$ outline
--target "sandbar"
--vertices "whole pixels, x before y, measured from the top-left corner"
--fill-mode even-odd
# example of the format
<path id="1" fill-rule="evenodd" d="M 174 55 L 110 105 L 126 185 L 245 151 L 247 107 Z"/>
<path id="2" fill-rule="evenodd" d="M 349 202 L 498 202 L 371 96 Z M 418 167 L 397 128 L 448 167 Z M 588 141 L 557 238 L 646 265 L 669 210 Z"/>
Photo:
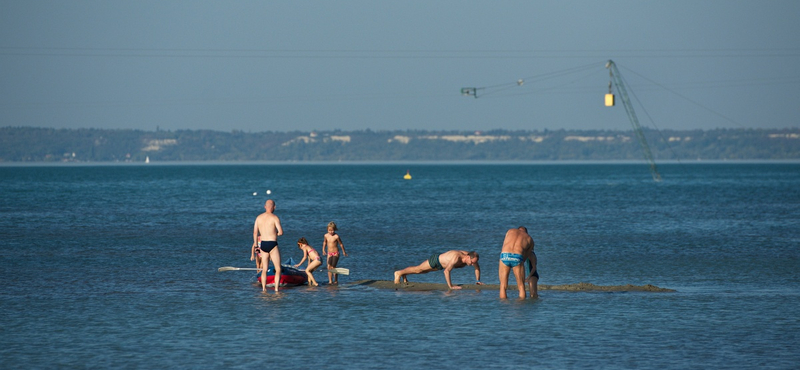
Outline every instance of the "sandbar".
<path id="1" fill-rule="evenodd" d="M 597 285 L 590 283 L 581 282 L 573 284 L 556 285 L 538 284 L 538 291 L 559 291 L 582 292 L 655 292 L 659 293 L 668 292 L 676 292 L 673 289 L 663 288 L 649 284 L 643 285 Z M 445 291 L 449 290 L 447 284 L 441 283 L 429 283 L 413 282 L 397 284 L 389 280 L 359 280 L 347 285 L 352 285 L 367 286 L 382 289 L 389 289 L 409 291 Z M 481 285 L 471 284 L 464 284 L 459 286 L 464 290 L 500 290 L 500 284 L 485 284 Z M 510 285 L 507 290 L 517 290 L 516 285 Z"/>

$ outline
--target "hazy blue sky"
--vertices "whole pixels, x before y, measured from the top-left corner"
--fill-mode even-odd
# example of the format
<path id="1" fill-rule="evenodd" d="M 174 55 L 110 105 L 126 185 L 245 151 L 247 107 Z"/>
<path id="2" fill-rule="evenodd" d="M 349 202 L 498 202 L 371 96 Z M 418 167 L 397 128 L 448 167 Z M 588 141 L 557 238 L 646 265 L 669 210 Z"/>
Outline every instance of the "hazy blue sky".
<path id="1" fill-rule="evenodd" d="M 199 129 L 255 131 L 397 129 L 466 130 L 627 129 L 631 127 L 622 105 L 607 109 L 602 103 L 610 78 L 604 63 L 613 58 L 628 84 L 642 126 L 663 129 L 766 128 L 800 128 L 800 0 L 574 1 L 220 1 L 186 0 L 84 1 L 0 0 L 0 126 L 25 126 L 67 128 Z M 484 87 L 477 99 L 460 95 L 461 87 Z"/>

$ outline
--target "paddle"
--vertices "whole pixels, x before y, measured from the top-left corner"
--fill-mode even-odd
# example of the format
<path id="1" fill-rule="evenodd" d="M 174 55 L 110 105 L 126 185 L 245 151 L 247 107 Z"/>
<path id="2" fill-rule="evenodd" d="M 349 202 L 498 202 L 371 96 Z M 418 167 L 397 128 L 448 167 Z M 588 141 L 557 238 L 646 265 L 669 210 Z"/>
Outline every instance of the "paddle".
<path id="1" fill-rule="evenodd" d="M 244 270 L 253 271 L 257 271 L 260 269 L 254 268 L 244 268 L 227 266 L 225 267 L 221 267 L 217 270 L 221 272 L 224 271 L 235 271 Z"/>
<path id="2" fill-rule="evenodd" d="M 217 270 L 221 272 L 224 271 L 240 271 L 244 270 L 249 271 L 256 271 L 259 269 L 255 268 L 246 268 L 226 266 L 225 267 L 221 267 Z M 334 268 L 327 270 L 333 273 L 344 275 L 349 275 L 350 272 L 349 269 L 343 268 Z"/>

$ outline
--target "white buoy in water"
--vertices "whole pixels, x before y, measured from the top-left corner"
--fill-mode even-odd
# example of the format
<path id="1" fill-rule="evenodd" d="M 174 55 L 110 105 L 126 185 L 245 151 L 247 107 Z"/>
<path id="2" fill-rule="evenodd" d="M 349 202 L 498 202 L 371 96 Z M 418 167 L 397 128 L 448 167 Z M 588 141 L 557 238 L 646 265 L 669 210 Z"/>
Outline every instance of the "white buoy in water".
<path id="1" fill-rule="evenodd" d="M 253 196 L 257 196 L 257 192 L 255 192 L 254 191 Z"/>
<path id="2" fill-rule="evenodd" d="M 270 195 L 268 194 L 271 194 L 271 190 L 267 190 L 266 193 L 266 194 Z"/>

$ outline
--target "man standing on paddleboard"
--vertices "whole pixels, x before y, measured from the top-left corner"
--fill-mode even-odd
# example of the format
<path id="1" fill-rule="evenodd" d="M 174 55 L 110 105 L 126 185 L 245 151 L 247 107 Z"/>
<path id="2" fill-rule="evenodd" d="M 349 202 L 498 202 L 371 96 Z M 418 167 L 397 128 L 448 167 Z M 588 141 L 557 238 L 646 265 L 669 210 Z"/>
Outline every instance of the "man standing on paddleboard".
<path id="1" fill-rule="evenodd" d="M 262 291 L 266 292 L 266 287 L 268 263 L 271 259 L 275 270 L 274 281 L 274 286 L 276 293 L 279 287 L 281 271 L 280 254 L 277 241 L 277 237 L 282 235 L 283 233 L 279 218 L 273 213 L 275 209 L 275 202 L 271 199 L 266 201 L 265 206 L 265 212 L 256 217 L 254 226 L 253 237 L 254 242 L 253 247 L 258 246 L 258 237 L 261 237 L 260 247 L 261 253 L 260 253 L 262 273 L 261 277 Z"/>

